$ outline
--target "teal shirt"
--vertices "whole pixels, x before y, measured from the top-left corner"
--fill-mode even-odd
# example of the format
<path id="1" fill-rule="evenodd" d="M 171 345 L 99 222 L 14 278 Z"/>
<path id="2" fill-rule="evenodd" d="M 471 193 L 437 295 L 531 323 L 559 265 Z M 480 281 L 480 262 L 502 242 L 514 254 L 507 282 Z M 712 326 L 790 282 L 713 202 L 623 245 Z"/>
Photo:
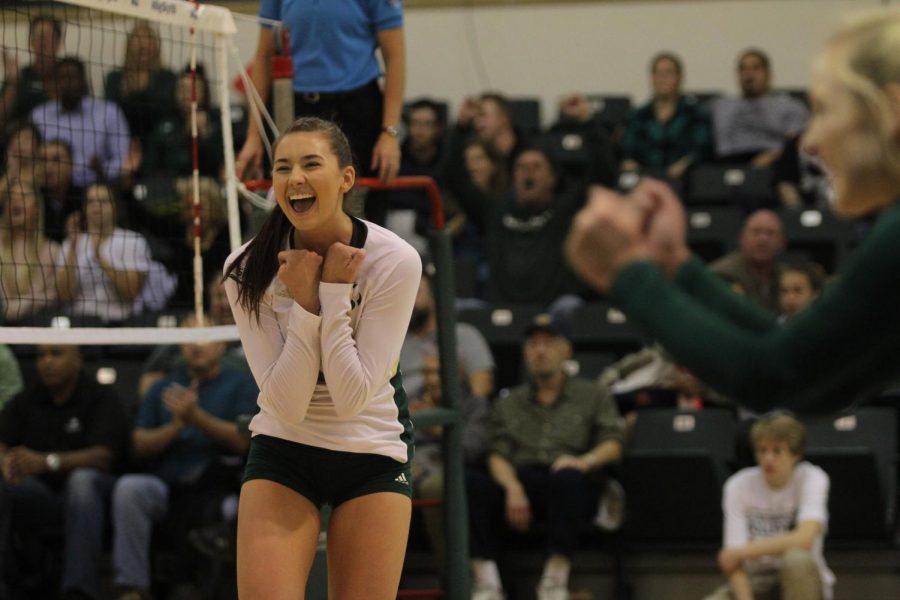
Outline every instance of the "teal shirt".
<path id="1" fill-rule="evenodd" d="M 187 483 L 195 481 L 219 453 L 230 453 L 218 446 L 197 427 L 190 425 L 182 429 L 171 445 L 161 454 L 150 460 L 149 471 L 169 483 Z M 256 401 L 258 390 L 252 378 L 245 373 L 230 370 L 223 367 L 217 376 L 198 385 L 198 403 L 201 408 L 219 419 L 234 421 L 240 416 L 257 412 Z M 188 387 L 191 380 L 187 370 L 180 370 L 157 382 L 149 389 L 139 408 L 135 423 L 136 428 L 153 429 L 165 425 L 172 420 L 172 415 L 163 403 L 162 397 L 164 389 L 173 383 Z"/>
<path id="2" fill-rule="evenodd" d="M 681 268 L 674 281 L 670 281 L 653 265 L 644 261 L 627 266 L 616 279 L 610 295 L 634 324 L 659 340 L 679 362 L 717 390 L 759 412 L 779 407 L 805 412 L 829 412 L 875 394 L 900 376 L 900 206 L 894 206 L 882 214 L 867 238 L 847 260 L 834 280 L 806 310 L 782 326 L 775 317 L 732 293 L 727 286 L 694 258 Z"/>
<path id="3" fill-rule="evenodd" d="M 683 158 L 688 158 L 695 162 L 703 159 L 711 153 L 712 139 L 709 115 L 698 100 L 692 96 L 680 96 L 674 113 L 667 121 L 662 122 L 657 119 L 652 101 L 638 108 L 631 113 L 626 123 L 622 139 L 623 159 L 635 160 L 644 168 L 665 168 Z"/>

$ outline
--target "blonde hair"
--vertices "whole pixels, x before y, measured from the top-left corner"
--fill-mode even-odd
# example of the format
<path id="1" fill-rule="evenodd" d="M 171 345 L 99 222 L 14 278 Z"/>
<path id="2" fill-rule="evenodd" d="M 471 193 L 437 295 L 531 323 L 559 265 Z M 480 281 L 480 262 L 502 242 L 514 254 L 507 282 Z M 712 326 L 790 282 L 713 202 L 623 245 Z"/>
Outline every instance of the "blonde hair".
<path id="1" fill-rule="evenodd" d="M 849 21 L 843 26 L 827 41 L 823 55 L 828 61 L 829 74 L 852 95 L 861 111 L 864 119 L 878 137 L 877 158 L 880 165 L 880 171 L 896 184 L 900 184 L 900 146 L 894 136 L 891 127 L 893 116 L 889 97 L 884 88 L 890 84 L 900 84 L 900 10 L 883 10 L 864 14 Z"/>
<path id="2" fill-rule="evenodd" d="M 154 40 L 156 48 L 150 67 L 149 72 L 154 73 L 161 69 L 161 45 L 158 32 L 146 21 L 138 20 L 134 25 L 128 35 L 126 41 L 123 63 L 124 67 L 124 72 L 123 93 L 128 93 L 134 91 L 139 91 L 140 87 L 139 70 L 131 67 L 137 63 L 137 57 L 133 48 L 132 40 L 139 34 L 146 34 Z"/>
<path id="3" fill-rule="evenodd" d="M 31 181 L 26 178 L 16 177 L 7 175 L 0 179 L 0 204 L 3 208 L 0 218 L 0 263 L 3 267 L 0 276 L 0 284 L 4 296 L 24 297 L 32 294 L 36 284 L 35 278 L 46 277 L 45 269 L 48 259 L 52 259 L 52 249 L 43 231 L 44 221 L 43 199 Z M 14 189 L 19 189 L 34 198 L 36 215 L 31 228 L 25 232 L 26 236 L 17 243 L 13 238 L 9 216 L 9 205 Z M 43 281 L 36 283 L 47 284 Z"/>
<path id="4" fill-rule="evenodd" d="M 201 226 L 203 237 L 202 244 L 204 248 L 208 247 L 213 241 L 227 222 L 227 215 L 225 201 L 218 181 L 208 176 L 200 176 L 198 184 L 202 218 Z M 193 200 L 193 185 L 191 177 L 181 177 L 176 180 L 176 191 L 178 198 L 182 200 Z M 189 245 L 193 245 L 193 229 L 191 225 L 191 221 L 187 221 L 186 240 Z"/>
<path id="5" fill-rule="evenodd" d="M 786 414 L 773 414 L 761 417 L 751 428 L 750 437 L 755 449 L 764 438 L 786 443 L 793 454 L 801 456 L 805 450 L 806 442 L 806 427 L 795 418 Z"/>

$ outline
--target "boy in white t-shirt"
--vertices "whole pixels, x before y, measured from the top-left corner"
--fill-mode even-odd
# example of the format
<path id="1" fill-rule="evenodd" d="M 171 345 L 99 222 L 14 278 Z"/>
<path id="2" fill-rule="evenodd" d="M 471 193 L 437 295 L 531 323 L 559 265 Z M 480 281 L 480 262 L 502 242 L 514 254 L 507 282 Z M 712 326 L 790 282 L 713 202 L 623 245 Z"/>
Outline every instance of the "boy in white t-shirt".
<path id="1" fill-rule="evenodd" d="M 820 468 L 802 460 L 806 435 L 805 426 L 791 416 L 779 414 L 762 417 L 751 429 L 751 438 L 758 466 L 743 469 L 731 476 L 725 484 L 723 499 L 724 525 L 723 546 L 718 556 L 718 564 L 730 581 L 705 600 L 758 600 L 762 599 L 799 600 L 830 600 L 835 577 L 825 563 L 822 552 L 828 516 L 827 507 L 830 481 L 827 474 Z"/>

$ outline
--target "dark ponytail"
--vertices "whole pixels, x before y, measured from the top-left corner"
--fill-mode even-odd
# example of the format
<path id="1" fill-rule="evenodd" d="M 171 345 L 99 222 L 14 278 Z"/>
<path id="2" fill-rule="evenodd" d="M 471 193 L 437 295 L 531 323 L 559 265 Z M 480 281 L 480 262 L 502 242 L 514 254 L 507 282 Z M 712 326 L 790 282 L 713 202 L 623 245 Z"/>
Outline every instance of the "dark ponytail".
<path id="1" fill-rule="evenodd" d="M 238 283 L 238 303 L 250 312 L 255 315 L 258 323 L 261 299 L 277 273 L 279 266 L 277 257 L 286 236 L 292 228 L 291 222 L 277 204 L 263 224 L 257 234 L 249 243 L 242 253 L 226 269 L 224 278 L 233 278 Z M 338 126 L 330 121 L 314 117 L 302 117 L 293 122 L 289 128 L 279 135 L 272 147 L 273 158 L 280 142 L 288 135 L 300 132 L 322 133 L 328 140 L 341 168 L 352 165 L 352 155 L 347 138 Z"/>

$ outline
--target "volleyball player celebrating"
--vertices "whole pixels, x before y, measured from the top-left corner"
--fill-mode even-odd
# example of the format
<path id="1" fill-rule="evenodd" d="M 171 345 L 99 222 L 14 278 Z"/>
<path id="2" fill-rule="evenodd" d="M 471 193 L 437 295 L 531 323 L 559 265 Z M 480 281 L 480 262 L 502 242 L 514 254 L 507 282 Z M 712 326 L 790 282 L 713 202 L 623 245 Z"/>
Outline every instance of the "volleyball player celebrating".
<path id="1" fill-rule="evenodd" d="M 685 213 L 670 189 L 658 182 L 647 181 L 626 199 L 606 190 L 597 190 L 572 227 L 567 250 L 572 265 L 582 277 L 620 306 L 632 321 L 662 342 L 678 361 L 720 391 L 759 411 L 778 406 L 804 411 L 826 411 L 840 408 L 879 390 L 900 374 L 900 215 L 900 11 L 879 12 L 846 25 L 831 38 L 815 62 L 811 92 L 813 117 L 802 143 L 825 163 L 835 185 L 837 213 L 848 218 L 875 217 L 876 221 L 866 239 L 844 265 L 833 283 L 803 312 L 781 328 L 774 316 L 756 310 L 735 296 L 689 254 L 685 240 Z"/>
<path id="2" fill-rule="evenodd" d="M 317 546 L 322 504 L 334 507 L 327 533 L 330 599 L 395 599 L 400 576 L 411 514 L 409 467 L 412 451 L 412 431 L 397 364 L 421 276 L 421 260 L 414 249 L 385 228 L 353 218 L 342 211 L 343 196 L 353 187 L 355 175 L 347 139 L 335 124 L 316 118 L 300 118 L 274 142 L 273 188 L 278 205 L 256 237 L 231 255 L 225 265 L 226 289 L 250 367 L 260 388 L 259 409 L 250 426 L 253 435 L 240 502 L 238 526 L 238 586 L 241 599 L 301 598 Z"/>

